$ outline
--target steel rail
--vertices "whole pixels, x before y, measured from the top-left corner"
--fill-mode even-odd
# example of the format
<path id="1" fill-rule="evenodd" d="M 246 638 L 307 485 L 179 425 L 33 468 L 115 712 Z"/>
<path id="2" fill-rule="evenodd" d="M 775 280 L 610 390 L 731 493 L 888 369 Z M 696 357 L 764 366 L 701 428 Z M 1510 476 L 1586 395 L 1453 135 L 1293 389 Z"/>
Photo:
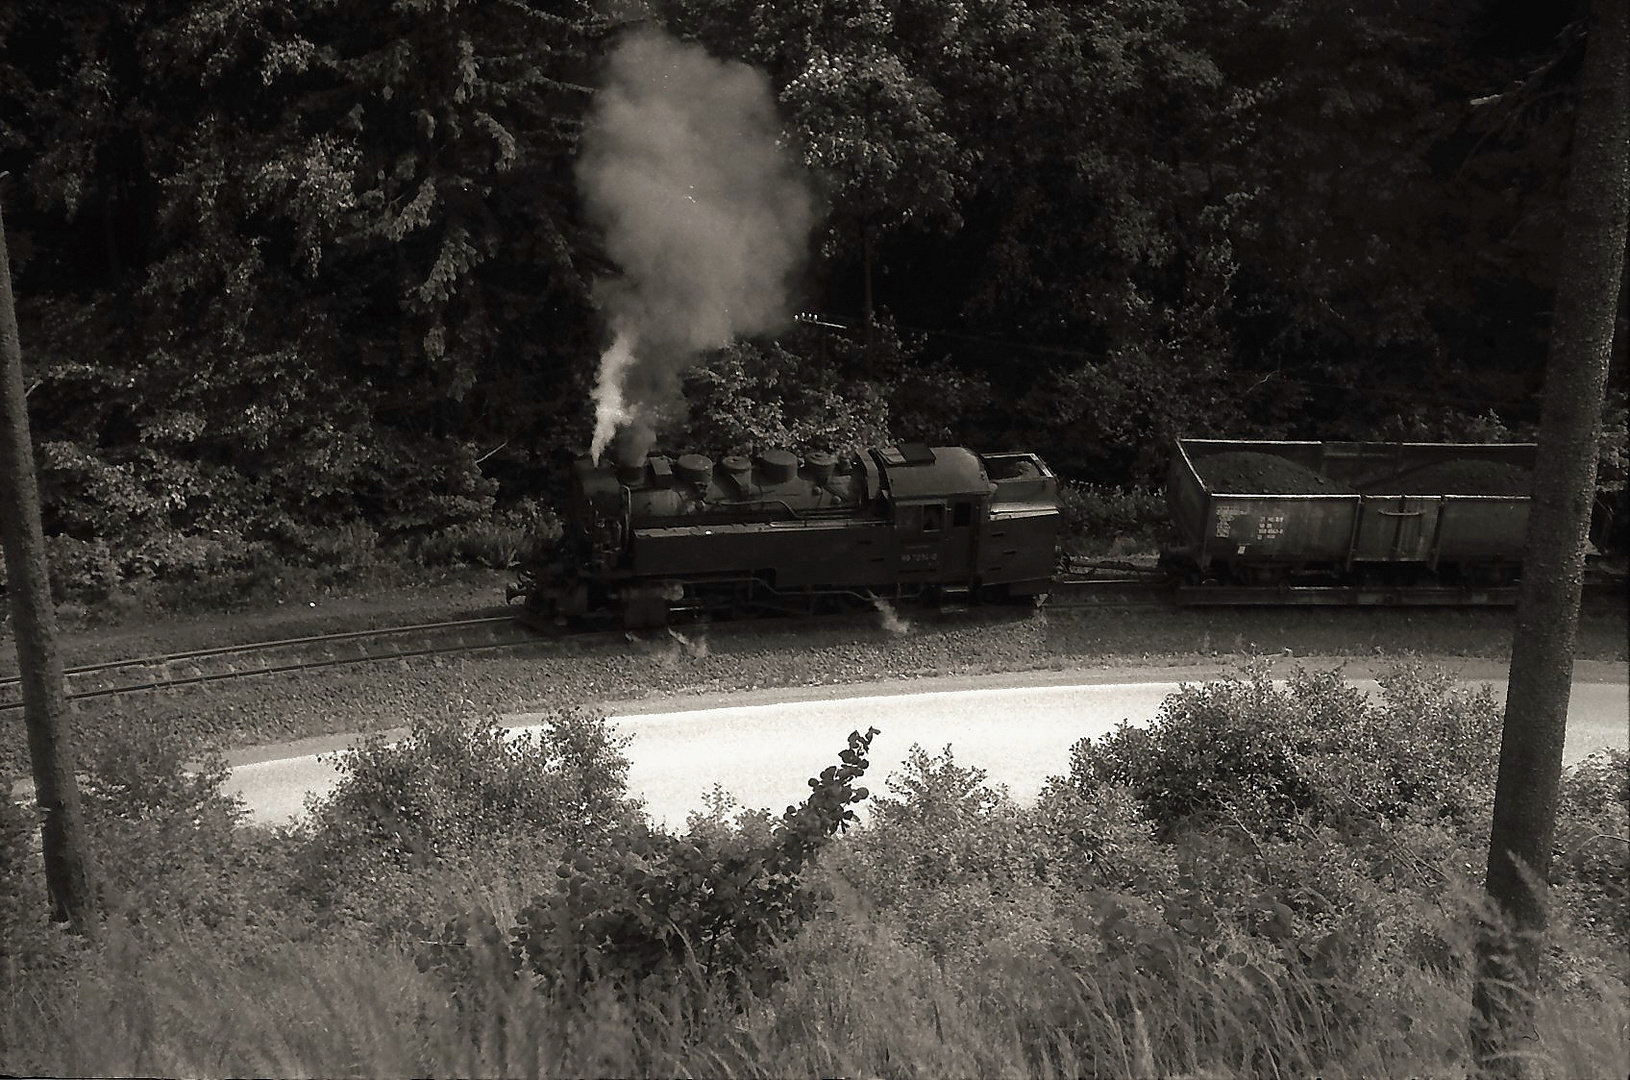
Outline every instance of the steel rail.
<path id="1" fill-rule="evenodd" d="M 272 653 L 278 650 L 350 643 L 354 644 L 424 633 L 442 633 L 485 626 L 517 626 L 512 615 L 472 618 L 244 643 L 185 652 L 119 660 L 65 669 L 64 677 L 79 677 L 144 667 L 161 671 L 175 666 L 229 656 Z M 116 686 L 67 691 L 65 697 L 71 701 L 252 676 L 445 653 L 514 647 L 543 640 L 534 634 L 525 633 L 514 640 L 411 648 L 343 657 L 329 656 L 277 663 L 264 663 L 245 669 L 157 676 Z M 0 692 L 20 685 L 20 676 L 0 678 Z M 21 701 L 0 701 L 0 713 L 22 708 Z"/>
<path id="2" fill-rule="evenodd" d="M 1175 586 L 1170 582 L 1131 578 L 1072 577 L 1056 581 L 1046 606 L 1066 609 L 1121 606 L 1166 606 L 1179 609 L 1208 607 L 1253 608 L 1277 607 L 1374 608 L 1404 609 L 1413 607 L 1480 609 L 1515 607 L 1519 587 L 1407 586 L 1249 586 L 1217 585 Z M 1581 606 L 1593 609 L 1624 601 L 1625 585 L 1612 582 L 1586 582 L 1582 591 Z"/>
<path id="3" fill-rule="evenodd" d="M 427 623 L 264 641 L 250 642 L 186 652 L 109 661 L 63 669 L 64 676 L 69 677 L 131 667 L 158 666 L 237 653 L 247 653 L 288 647 L 354 640 L 410 633 L 513 622 L 513 616 L 506 615 Z M 0 676 L 0 690 L 19 684 L 20 676 Z"/>
<path id="4" fill-rule="evenodd" d="M 271 665 L 240 671 L 213 672 L 185 675 L 114 687 L 72 692 L 65 695 L 70 701 L 112 696 L 263 675 L 315 670 L 323 668 L 365 663 L 385 662 L 413 657 L 462 652 L 476 652 L 544 643 L 545 639 L 529 635 L 514 640 L 473 645 L 456 645 L 405 650 L 382 655 L 335 658 Z M 20 708 L 20 703 L 2 703 L 0 710 Z"/>

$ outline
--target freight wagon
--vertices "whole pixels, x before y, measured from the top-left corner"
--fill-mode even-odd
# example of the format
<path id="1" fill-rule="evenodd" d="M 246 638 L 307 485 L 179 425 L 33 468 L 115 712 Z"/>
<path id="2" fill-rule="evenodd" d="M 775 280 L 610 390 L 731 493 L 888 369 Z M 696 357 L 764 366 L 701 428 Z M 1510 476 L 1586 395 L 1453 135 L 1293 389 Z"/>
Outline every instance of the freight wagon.
<path id="1" fill-rule="evenodd" d="M 1484 444 L 1262 441 L 1210 439 L 1177 439 L 1168 476 L 1167 500 L 1179 541 L 1164 553 L 1163 563 L 1189 581 L 1268 585 L 1307 579 L 1366 584 L 1408 584 L 1426 582 L 1484 587 L 1506 586 L 1516 580 L 1523 554 L 1535 450 L 1534 444 Z"/>

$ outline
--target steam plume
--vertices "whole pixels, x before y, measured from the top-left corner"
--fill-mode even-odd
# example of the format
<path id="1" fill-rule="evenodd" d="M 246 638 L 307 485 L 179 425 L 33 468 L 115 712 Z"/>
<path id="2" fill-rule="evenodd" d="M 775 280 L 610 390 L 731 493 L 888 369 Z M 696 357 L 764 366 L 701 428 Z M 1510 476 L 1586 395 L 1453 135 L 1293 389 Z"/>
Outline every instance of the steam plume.
<path id="1" fill-rule="evenodd" d="M 881 597 L 873 596 L 870 601 L 879 614 L 882 628 L 889 633 L 897 637 L 911 632 L 912 625 L 910 621 L 900 616 L 894 606 Z"/>
<path id="2" fill-rule="evenodd" d="M 680 43 L 653 30 L 641 30 L 627 36 L 610 56 L 607 78 L 588 120 L 577 165 L 577 178 L 591 219 L 605 231 L 607 248 L 623 275 L 597 282 L 596 293 L 609 318 L 614 340 L 602 359 L 595 397 L 596 419 L 591 453 L 596 460 L 615 437 L 621 457 L 638 461 L 653 442 L 655 426 L 678 411 L 680 378 L 701 351 L 726 345 L 739 335 L 772 332 L 787 321 L 787 285 L 802 265 L 816 208 L 807 178 L 777 141 L 779 128 L 768 78 L 744 64 L 717 60 L 697 46 Z"/>

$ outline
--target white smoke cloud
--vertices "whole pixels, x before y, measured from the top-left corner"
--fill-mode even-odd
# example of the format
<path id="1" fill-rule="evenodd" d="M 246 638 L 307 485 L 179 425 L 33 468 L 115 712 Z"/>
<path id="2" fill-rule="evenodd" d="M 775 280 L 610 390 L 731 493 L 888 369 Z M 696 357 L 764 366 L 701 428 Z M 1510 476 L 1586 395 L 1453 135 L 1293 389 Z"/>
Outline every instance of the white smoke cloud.
<path id="1" fill-rule="evenodd" d="M 620 431 L 620 454 L 636 460 L 649 448 L 654 428 L 678 408 L 681 376 L 702 351 L 728 344 L 738 336 L 775 331 L 788 321 L 788 287 L 803 264 L 816 211 L 811 185 L 796 160 L 778 142 L 780 127 L 768 78 L 748 65 L 714 59 L 702 49 L 647 29 L 630 33 L 611 54 L 604 84 L 589 117 L 577 164 L 577 178 L 591 219 L 605 230 L 607 249 L 623 275 L 598 282 L 596 293 L 609 318 L 615 341 L 602 358 L 596 392 L 595 459 Z"/>

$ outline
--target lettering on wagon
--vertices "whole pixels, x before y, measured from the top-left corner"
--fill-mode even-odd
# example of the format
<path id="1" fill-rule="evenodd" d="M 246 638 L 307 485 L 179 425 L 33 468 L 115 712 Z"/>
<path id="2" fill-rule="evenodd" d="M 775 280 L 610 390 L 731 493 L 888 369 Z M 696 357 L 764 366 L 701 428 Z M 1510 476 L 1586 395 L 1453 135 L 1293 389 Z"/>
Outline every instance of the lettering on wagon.
<path id="1" fill-rule="evenodd" d="M 1251 512 L 1248 506 L 1236 504 L 1225 504 L 1215 508 L 1216 519 L 1215 536 L 1223 538 L 1230 537 L 1233 533 L 1233 524 L 1236 519 L 1247 515 Z"/>

